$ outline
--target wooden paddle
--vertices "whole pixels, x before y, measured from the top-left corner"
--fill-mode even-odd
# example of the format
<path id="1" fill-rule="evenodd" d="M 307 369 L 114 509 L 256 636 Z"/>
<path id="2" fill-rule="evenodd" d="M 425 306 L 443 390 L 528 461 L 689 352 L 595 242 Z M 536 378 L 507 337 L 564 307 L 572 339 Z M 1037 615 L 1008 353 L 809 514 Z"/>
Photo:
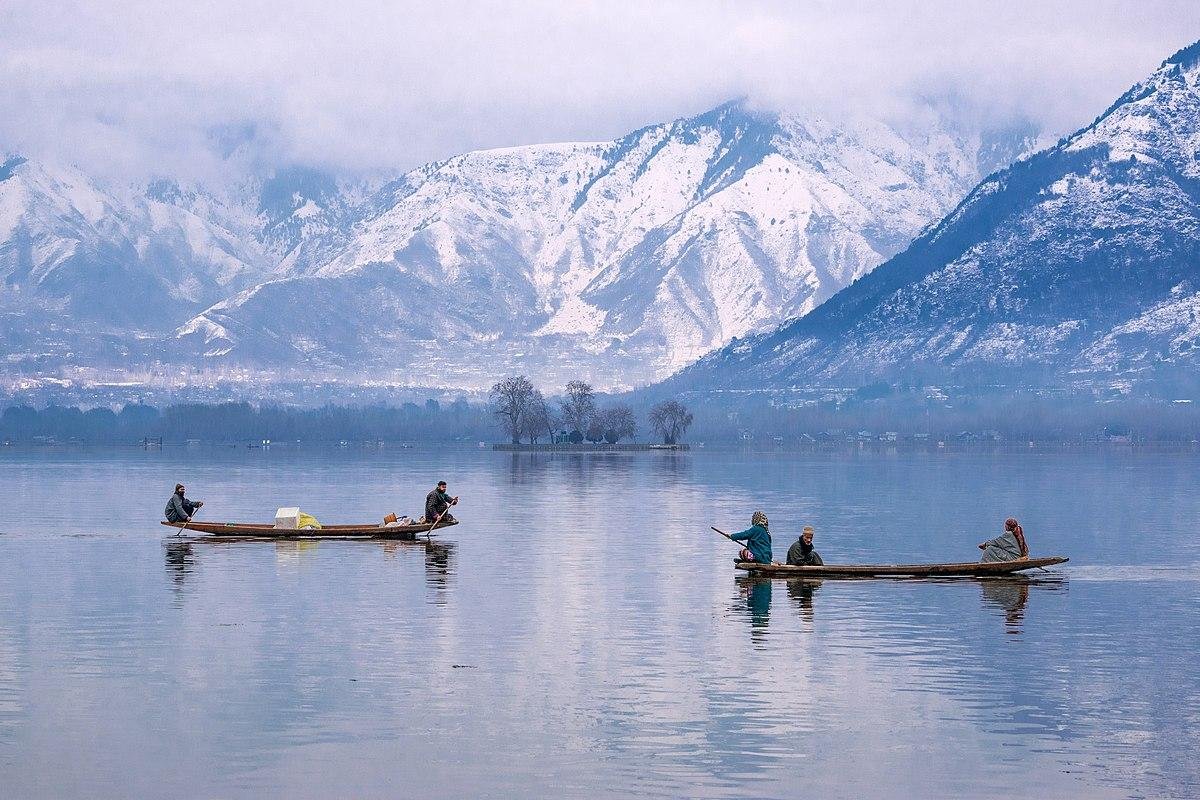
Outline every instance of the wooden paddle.
<path id="1" fill-rule="evenodd" d="M 450 509 L 451 506 L 456 503 L 451 503 L 438 516 L 427 532 L 427 539 L 431 539 L 431 534 L 433 530 L 436 526 Z"/>
<path id="2" fill-rule="evenodd" d="M 181 536 L 194 517 L 199 511 L 199 507 L 196 507 L 188 519 L 181 528 L 180 527 L 176 535 L 177 536 Z"/>
<path id="3" fill-rule="evenodd" d="M 728 539 L 736 545 L 740 547 L 745 547 L 745 545 L 741 542 L 732 538 L 729 534 L 715 527 L 710 526 L 712 530 L 718 533 Z"/>

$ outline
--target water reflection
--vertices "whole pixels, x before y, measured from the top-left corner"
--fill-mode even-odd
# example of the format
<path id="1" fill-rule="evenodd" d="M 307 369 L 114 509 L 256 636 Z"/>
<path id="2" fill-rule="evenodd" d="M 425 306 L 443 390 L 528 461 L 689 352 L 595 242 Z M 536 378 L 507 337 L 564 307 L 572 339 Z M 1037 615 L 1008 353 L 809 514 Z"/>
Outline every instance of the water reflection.
<path id="1" fill-rule="evenodd" d="M 766 634 L 769 623 L 771 601 L 772 597 L 772 579 L 742 575 L 735 578 L 740 597 L 744 602 L 744 607 L 751 630 L 751 640 L 757 644 L 761 644 Z"/>
<path id="2" fill-rule="evenodd" d="M 170 538 L 163 541 L 164 565 L 175 589 L 180 591 L 195 572 L 199 550 L 212 549 L 250 549 L 270 546 L 278 566 L 296 565 L 320 552 L 322 544 L 343 547 L 379 549 L 386 559 L 393 559 L 400 555 L 419 549 L 423 554 L 423 561 L 427 584 L 443 593 L 449 588 L 455 572 L 454 555 L 457 546 L 455 542 L 418 538 L 410 540 L 392 539 L 332 540 L 202 536 L 183 539 Z"/>
<path id="3" fill-rule="evenodd" d="M 999 608 L 1003 615 L 1006 632 L 1010 634 L 1020 634 L 1024 623 L 1026 608 L 1030 598 L 1031 589 L 1046 591 L 1064 591 L 1067 587 L 1067 579 L 1060 575 L 1044 576 L 1013 575 L 1002 577 L 977 579 L 981 592 L 981 597 L 984 609 L 992 607 Z"/>
<path id="4" fill-rule="evenodd" d="M 1003 610 L 1007 634 L 1020 634 L 1027 602 L 1028 604 L 1030 580 L 1026 578 L 1009 578 L 1000 580 L 981 580 L 980 585 L 983 603 L 986 608 L 989 603 Z"/>
<path id="5" fill-rule="evenodd" d="M 453 556 L 455 544 L 451 542 L 427 542 L 425 547 L 424 564 L 427 584 L 432 587 L 444 591 L 449 587 L 450 579 L 453 573 Z"/>
<path id="6" fill-rule="evenodd" d="M 1191 525 L 1200 513 L 1194 465 L 1141 457 L 1117 468 L 1074 457 L 970 460 L 962 456 L 789 457 L 710 453 L 671 457 L 419 452 L 294 459 L 280 449 L 186 465 L 231 517 L 253 519 L 264 495 L 298 494 L 322 516 L 371 519 L 384 492 L 421 496 L 431 475 L 452 477 L 469 502 L 464 527 L 433 541 L 220 542 L 201 537 L 159 543 L 159 525 L 132 515 L 159 511 L 164 454 L 103 457 L 73 468 L 0 465 L 0 503 L 11 522 L 0 533 L 0 782 L 11 797 L 128 796 L 149 785 L 161 796 L 382 796 L 401 784 L 410 796 L 598 796 L 711 797 L 1200 796 L 1200 692 L 1192 676 L 1200 634 Z M 741 513 L 751 490 L 788 530 L 812 519 L 845 560 L 935 560 L 964 547 L 959 531 L 1018 506 L 1047 548 L 1074 557 L 1064 579 L 1044 575 L 983 581 L 773 581 L 734 576 L 728 547 L 704 533 L 711 521 Z M 80 541 L 72 521 L 38 516 L 71 491 L 112 498 L 111 525 Z M 1128 541 L 1103 538 L 1126 516 L 1148 533 Z"/>
<path id="7" fill-rule="evenodd" d="M 787 581 L 787 594 L 794 602 L 803 621 L 811 623 L 814 618 L 813 596 L 823 583 L 821 580 L 800 579 Z"/>
<path id="8" fill-rule="evenodd" d="M 189 576 L 195 568 L 195 556 L 191 542 L 186 540 L 180 541 L 166 540 L 164 544 L 164 555 L 167 572 L 176 591 L 182 590 Z"/>

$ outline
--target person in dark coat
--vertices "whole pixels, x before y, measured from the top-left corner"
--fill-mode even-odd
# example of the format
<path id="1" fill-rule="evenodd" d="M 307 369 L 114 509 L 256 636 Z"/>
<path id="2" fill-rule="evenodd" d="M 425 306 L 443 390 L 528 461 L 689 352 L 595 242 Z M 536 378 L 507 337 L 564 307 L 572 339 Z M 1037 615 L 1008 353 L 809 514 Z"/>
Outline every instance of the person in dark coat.
<path id="1" fill-rule="evenodd" d="M 176 484 L 175 492 L 168 501 L 164 512 L 168 522 L 190 522 L 195 511 L 203 505 L 203 501 L 191 501 L 185 497 L 185 488 L 183 484 Z"/>
<path id="2" fill-rule="evenodd" d="M 801 537 L 789 548 L 787 555 L 787 564 L 797 566 L 822 566 L 824 563 L 821 557 L 815 550 L 813 545 L 814 529 L 810 525 L 803 528 Z"/>
<path id="3" fill-rule="evenodd" d="M 425 522 L 432 523 L 441 516 L 441 523 L 450 523 L 455 521 L 454 517 L 448 512 L 449 507 L 457 504 L 459 498 L 449 496 L 446 491 L 448 484 L 444 481 L 440 481 L 435 488 L 427 495 L 425 509 Z"/>

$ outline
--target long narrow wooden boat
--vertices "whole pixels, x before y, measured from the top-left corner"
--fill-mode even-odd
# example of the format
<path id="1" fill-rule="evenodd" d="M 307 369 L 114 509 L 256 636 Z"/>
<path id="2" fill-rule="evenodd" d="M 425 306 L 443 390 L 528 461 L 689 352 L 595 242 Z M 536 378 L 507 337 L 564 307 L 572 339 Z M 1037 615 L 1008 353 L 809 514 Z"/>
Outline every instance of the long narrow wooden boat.
<path id="1" fill-rule="evenodd" d="M 736 567 L 755 575 L 783 578 L 828 577 L 937 577 L 942 578 L 965 577 L 981 577 L 1010 574 L 1035 568 L 1052 566 L 1070 561 L 1067 557 L 1055 556 L 1000 562 L 969 562 L 957 563 L 799 566 L 779 564 L 763 564 L 752 562 L 737 562 Z"/>
<path id="2" fill-rule="evenodd" d="M 387 539 L 413 539 L 417 534 L 427 532 L 432 527 L 431 523 L 419 523 L 403 526 L 382 527 L 377 524 L 337 525 L 324 525 L 319 529 L 282 529 L 268 523 L 201 522 L 195 521 L 188 523 L 161 521 L 162 525 L 197 533 L 206 533 L 224 537 L 246 537 L 280 539 L 341 539 L 356 538 Z M 436 530 L 456 525 L 458 520 L 438 523 Z"/>

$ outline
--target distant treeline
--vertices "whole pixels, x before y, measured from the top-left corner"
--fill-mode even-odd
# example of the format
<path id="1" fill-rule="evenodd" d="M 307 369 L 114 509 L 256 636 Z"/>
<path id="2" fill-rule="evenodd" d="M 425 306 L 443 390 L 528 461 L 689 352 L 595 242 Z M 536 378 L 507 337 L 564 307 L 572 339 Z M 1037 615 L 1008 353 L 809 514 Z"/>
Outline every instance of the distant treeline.
<path id="1" fill-rule="evenodd" d="M 692 401 L 695 419 L 691 440 L 723 441 L 731 438 L 779 436 L 788 441 L 832 431 L 881 435 L 892 431 L 903 438 L 919 434 L 943 441 L 971 433 L 982 439 L 997 436 L 1004 441 L 1076 441 L 1098 439 L 1127 439 L 1142 442 L 1191 442 L 1200 438 L 1200 403 L 1143 398 L 1096 399 L 1089 397 L 1053 397 L 1024 394 L 961 395 L 933 401 L 919 394 L 892 393 L 880 398 L 864 391 L 841 402 L 818 402 L 790 407 L 778 398 L 740 398 L 735 402 L 710 397 L 706 402 Z"/>
<path id="2" fill-rule="evenodd" d="M 918 436 L 941 440 L 963 438 L 1011 441 L 1071 441 L 1110 439 L 1144 442 L 1189 442 L 1200 439 L 1200 403 L 1134 398 L 1051 397 L 1025 394 L 968 394 L 931 399 L 918 392 L 876 392 L 865 390 L 836 401 L 800 401 L 780 395 L 684 397 L 695 417 L 685 437 L 688 442 L 766 444 L 780 436 L 784 444 L 806 443 L 810 436 L 824 441 L 898 434 L 900 439 Z M 118 410 L 53 406 L 38 409 L 18 405 L 0 412 L 0 442 L 27 443 L 42 441 L 101 443 L 135 443 L 147 438 L 178 444 L 192 439 L 207 443 L 275 441 L 332 442 L 399 442 L 506 441 L 511 436 L 495 406 L 458 401 L 441 404 L 431 400 L 419 405 L 353 407 L 329 405 L 317 408 L 255 406 L 245 403 L 171 405 L 161 409 L 141 404 L 129 404 Z M 631 396 L 631 412 L 644 419 L 651 415 L 651 398 Z M 643 438 L 657 441 L 657 430 Z"/>
<path id="3" fill-rule="evenodd" d="M 422 405 L 409 403 L 398 407 L 361 407 L 327 406 L 310 409 L 271 406 L 255 407 L 246 403 L 174 405 L 161 409 L 139 404 L 126 405 L 116 412 L 104 407 L 84 411 L 74 407 L 50 406 L 40 410 L 25 406 L 9 407 L 0 416 L 0 441 L 30 442 L 48 439 L 94 443 L 128 443 L 161 437 L 164 443 L 184 443 L 191 439 L 209 443 L 275 441 L 335 442 L 340 441 L 420 441 L 489 440 L 495 436 L 495 419 L 487 408 L 460 401 L 443 405 L 431 400 Z"/>

